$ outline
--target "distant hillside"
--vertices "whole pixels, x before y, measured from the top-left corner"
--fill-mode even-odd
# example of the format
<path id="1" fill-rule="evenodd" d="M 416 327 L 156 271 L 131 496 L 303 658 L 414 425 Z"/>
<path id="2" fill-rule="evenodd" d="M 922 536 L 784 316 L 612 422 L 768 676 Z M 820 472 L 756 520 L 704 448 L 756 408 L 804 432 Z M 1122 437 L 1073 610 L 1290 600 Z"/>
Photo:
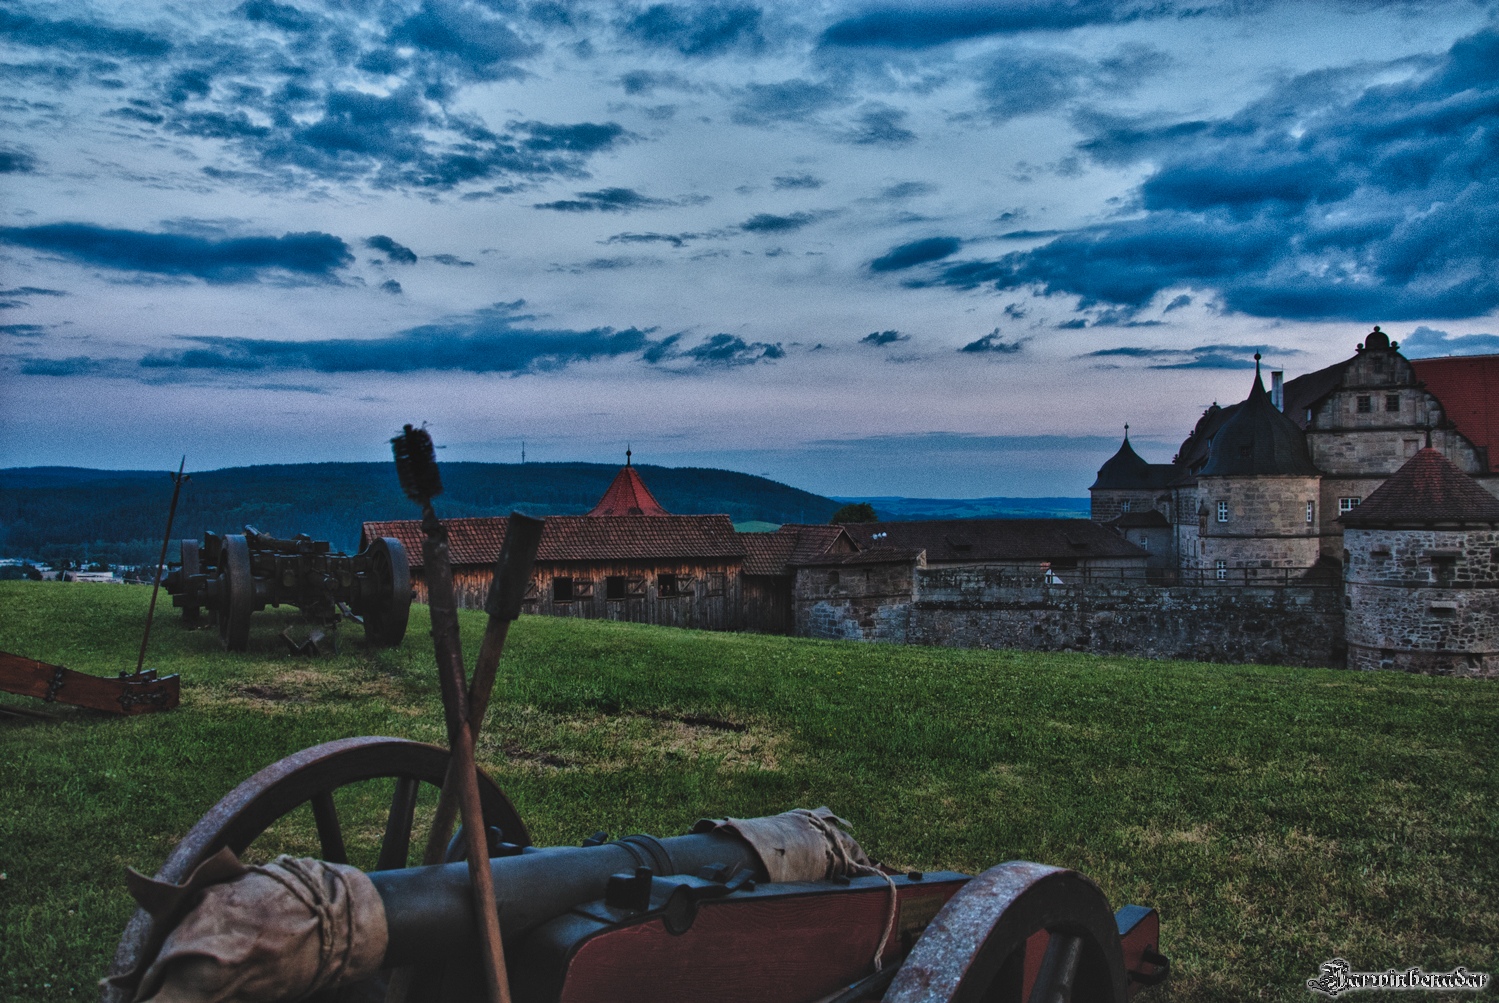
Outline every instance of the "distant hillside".
<path id="1" fill-rule="evenodd" d="M 83 558 L 114 563 L 143 563 L 156 559 L 173 485 L 166 472 L 37 467 L 0 470 L 0 555 L 55 560 Z M 173 532 L 175 538 L 201 537 L 203 531 L 236 532 L 248 523 L 277 536 L 303 532 L 350 552 L 356 547 L 362 521 L 419 516 L 418 510 L 401 492 L 392 463 L 325 463 L 243 467 L 193 473 L 184 488 Z M 584 513 L 595 504 L 619 469 L 616 465 L 577 463 L 488 464 L 443 463 L 444 493 L 436 503 L 441 516 L 505 515 L 514 509 L 532 515 Z M 679 514 L 727 514 L 736 522 L 826 522 L 838 505 L 834 501 L 760 477 L 725 470 L 638 466 L 644 481 L 666 509 Z"/>
<path id="2" fill-rule="evenodd" d="M 1087 498 L 1051 497 L 1024 498 L 998 497 L 967 499 L 938 499 L 887 497 L 838 497 L 833 500 L 840 502 L 869 502 L 883 521 L 918 521 L 969 518 L 1088 518 L 1091 501 Z"/>

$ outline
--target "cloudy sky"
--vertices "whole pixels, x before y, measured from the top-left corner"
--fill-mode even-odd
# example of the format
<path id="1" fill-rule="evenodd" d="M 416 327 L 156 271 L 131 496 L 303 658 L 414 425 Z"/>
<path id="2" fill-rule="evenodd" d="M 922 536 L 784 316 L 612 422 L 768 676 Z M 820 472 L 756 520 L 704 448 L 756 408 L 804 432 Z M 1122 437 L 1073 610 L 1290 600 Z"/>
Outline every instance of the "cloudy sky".
<path id="1" fill-rule="evenodd" d="M 1376 322 L 1416 355 L 1499 352 L 1499 5 L 1482 3 L 1153 0 L 1004 0 L 987 3 L 760 2 L 630 3 L 481 0 L 248 0 L 240 4 L 6 2 L 0 29 L 0 466 L 168 467 L 185 451 L 191 467 L 327 459 L 386 459 L 385 440 L 404 422 L 427 422 L 451 459 L 532 460 L 618 460 L 629 442 L 642 462 L 726 466 L 837 495 L 1081 495 L 1127 421 L 1142 453 L 1164 462 L 1207 404 L 1245 396 L 1256 350 L 1290 377 L 1341 360 Z"/>

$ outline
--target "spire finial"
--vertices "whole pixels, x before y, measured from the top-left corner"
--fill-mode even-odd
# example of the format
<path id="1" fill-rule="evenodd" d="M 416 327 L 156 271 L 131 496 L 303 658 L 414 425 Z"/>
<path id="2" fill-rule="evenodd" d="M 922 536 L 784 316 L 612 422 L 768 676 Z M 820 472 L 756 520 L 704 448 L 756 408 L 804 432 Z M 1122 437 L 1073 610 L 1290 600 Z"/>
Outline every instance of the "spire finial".
<path id="1" fill-rule="evenodd" d="M 627 444 L 626 457 L 626 467 L 631 467 L 631 462 L 632 452 L 630 448 L 629 444 Z"/>
<path id="2" fill-rule="evenodd" d="M 1126 442 L 1128 442 L 1130 425 L 1126 422 L 1124 425 L 1124 438 Z"/>

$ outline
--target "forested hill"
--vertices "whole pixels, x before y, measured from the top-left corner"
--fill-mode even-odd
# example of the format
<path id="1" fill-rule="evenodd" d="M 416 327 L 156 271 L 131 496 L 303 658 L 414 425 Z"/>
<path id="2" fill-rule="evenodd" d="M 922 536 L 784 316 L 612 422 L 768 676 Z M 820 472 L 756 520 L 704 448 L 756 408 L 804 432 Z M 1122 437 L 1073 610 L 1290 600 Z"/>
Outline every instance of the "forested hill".
<path id="1" fill-rule="evenodd" d="M 78 560 L 86 547 L 90 559 L 129 564 L 156 559 L 173 486 L 166 472 L 43 467 L 0 469 L 0 556 Z M 352 553 L 363 521 L 420 516 L 416 506 L 402 495 L 392 463 L 324 463 L 243 467 L 192 473 L 182 492 L 173 538 L 200 537 L 204 531 L 237 532 L 246 524 L 280 536 L 303 532 Z M 442 463 L 445 492 L 436 502 L 440 516 L 504 515 L 515 509 L 530 515 L 577 514 L 591 509 L 618 471 L 618 465 L 579 463 L 492 464 Z M 839 506 L 832 500 L 760 477 L 725 470 L 637 466 L 644 481 L 666 510 L 680 514 L 726 513 L 735 521 L 824 523 Z"/>

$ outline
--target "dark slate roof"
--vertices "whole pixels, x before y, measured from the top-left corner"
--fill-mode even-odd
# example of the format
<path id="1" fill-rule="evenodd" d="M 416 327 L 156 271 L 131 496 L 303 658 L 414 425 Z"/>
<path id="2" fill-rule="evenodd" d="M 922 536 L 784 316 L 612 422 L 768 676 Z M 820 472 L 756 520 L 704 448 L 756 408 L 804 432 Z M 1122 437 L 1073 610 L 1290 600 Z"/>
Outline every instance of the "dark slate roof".
<path id="1" fill-rule="evenodd" d="M 747 550 L 727 515 L 667 515 L 651 517 L 633 516 L 553 516 L 546 518 L 537 557 L 538 562 L 710 558 L 743 558 Z M 448 529 L 450 553 L 455 567 L 492 566 L 503 543 L 507 521 L 504 517 L 477 517 L 443 520 Z M 402 541 L 414 570 L 422 568 L 422 533 L 419 519 L 368 523 L 363 525 L 362 542 L 375 537 L 391 536 Z"/>
<path id="2" fill-rule="evenodd" d="M 1097 478 L 1089 490 L 1152 490 L 1164 487 L 1176 475 L 1176 470 L 1171 464 L 1150 464 L 1134 451 L 1126 435 L 1117 453 L 1104 463 L 1098 471 Z"/>
<path id="3" fill-rule="evenodd" d="M 619 472 L 598 503 L 587 515 L 592 517 L 613 516 L 663 516 L 669 514 L 657 501 L 645 485 L 637 471 L 627 463 Z"/>
<path id="4" fill-rule="evenodd" d="M 1305 429 L 1308 425 L 1306 413 L 1340 386 L 1346 369 L 1354 358 L 1350 358 L 1325 368 L 1288 381 L 1283 388 L 1285 414 L 1298 428 Z"/>
<path id="5" fill-rule="evenodd" d="M 1412 458 L 1359 505 L 1338 519 L 1346 527 L 1369 527 L 1411 525 L 1425 526 L 1448 523 L 1499 525 L 1499 500 L 1434 448 L 1427 447 L 1418 451 Z"/>
<path id="6" fill-rule="evenodd" d="M 887 563 L 901 563 L 914 561 L 921 557 L 924 551 L 920 549 L 876 548 L 853 553 L 829 553 L 818 558 L 794 562 L 798 566 L 853 566 Z"/>
<path id="7" fill-rule="evenodd" d="M 746 553 L 744 573 L 751 575 L 792 575 L 792 566 L 816 560 L 829 554 L 842 538 L 845 542 L 845 549 L 852 550 L 857 546 L 841 525 L 786 524 L 774 532 L 740 534 Z"/>
<path id="8" fill-rule="evenodd" d="M 1457 425 L 1458 431 L 1486 455 L 1488 472 L 1499 473 L 1499 355 L 1409 360 L 1416 376 L 1441 403 L 1447 418 Z"/>
<path id="9" fill-rule="evenodd" d="M 1203 412 L 1193 430 L 1183 442 L 1174 461 L 1178 482 L 1196 474 L 1207 461 L 1212 438 L 1227 420 L 1241 408 L 1241 403 L 1221 408 L 1216 402 Z"/>
<path id="10" fill-rule="evenodd" d="M 1081 519 L 967 519 L 908 522 L 886 522 L 851 524 L 844 526 L 860 546 L 870 553 L 881 549 L 926 551 L 928 562 L 1029 562 L 1111 557 L 1144 557 L 1146 552 L 1103 526 Z"/>
<path id="11" fill-rule="evenodd" d="M 1155 508 L 1145 511 L 1123 513 L 1119 516 L 1104 524 L 1122 528 L 1163 528 L 1171 525 L 1165 515 Z"/>
<path id="12" fill-rule="evenodd" d="M 1257 365 L 1255 378 L 1248 397 L 1212 436 L 1207 461 L 1197 473 L 1199 477 L 1277 475 L 1319 476 L 1320 472 L 1311 461 L 1302 430 L 1274 406 L 1261 380 Z"/>

